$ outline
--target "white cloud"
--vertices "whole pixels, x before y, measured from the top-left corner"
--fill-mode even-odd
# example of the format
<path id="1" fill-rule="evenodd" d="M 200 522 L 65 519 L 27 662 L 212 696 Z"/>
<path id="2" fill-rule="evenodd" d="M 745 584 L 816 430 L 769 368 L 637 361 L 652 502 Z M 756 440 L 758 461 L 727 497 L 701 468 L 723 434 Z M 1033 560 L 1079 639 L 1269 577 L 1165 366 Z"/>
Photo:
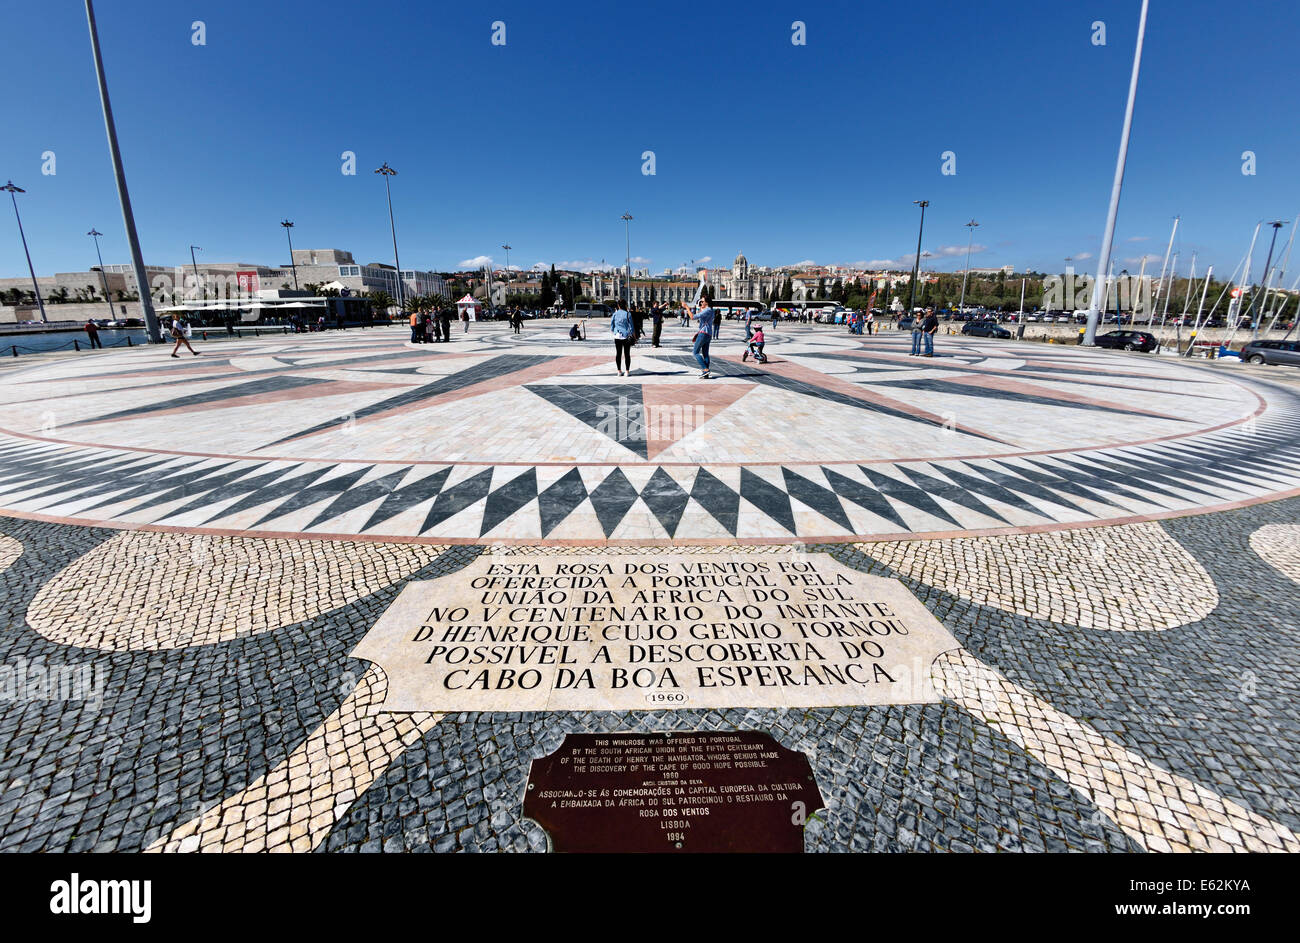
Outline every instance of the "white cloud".
<path id="1" fill-rule="evenodd" d="M 464 260 L 458 263 L 460 269 L 464 270 L 478 268 L 492 264 L 494 259 L 490 256 L 478 256 L 473 258 Z"/>
<path id="2" fill-rule="evenodd" d="M 1147 241 L 1151 238 L 1148 236 L 1133 236 L 1135 237 L 1130 237 L 1125 241 L 1132 243 Z"/>
<path id="3" fill-rule="evenodd" d="M 1094 257 L 1093 253 L 1089 252 L 1080 252 L 1082 253 L 1075 254 L 1072 258 L 1076 261 L 1088 260 Z"/>
<path id="4" fill-rule="evenodd" d="M 1162 261 L 1162 255 L 1148 254 L 1134 258 L 1127 258 L 1122 261 L 1127 265 L 1140 266 L 1144 260 L 1149 264 Z"/>
<path id="5" fill-rule="evenodd" d="M 633 256 L 630 261 L 635 264 L 648 265 L 653 261 L 649 258 L 637 256 Z"/>

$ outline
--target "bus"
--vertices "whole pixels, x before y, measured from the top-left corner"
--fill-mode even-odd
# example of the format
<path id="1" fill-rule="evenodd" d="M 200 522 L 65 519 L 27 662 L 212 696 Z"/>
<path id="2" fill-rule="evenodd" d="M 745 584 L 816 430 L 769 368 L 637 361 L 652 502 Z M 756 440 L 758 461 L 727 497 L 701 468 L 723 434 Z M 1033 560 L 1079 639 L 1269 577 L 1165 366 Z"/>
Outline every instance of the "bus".
<path id="1" fill-rule="evenodd" d="M 769 318 L 770 314 L 761 302 L 732 299 L 715 299 L 709 304 L 723 319 L 734 319 L 742 317 L 747 309 L 755 311 L 754 318 L 757 320 Z"/>

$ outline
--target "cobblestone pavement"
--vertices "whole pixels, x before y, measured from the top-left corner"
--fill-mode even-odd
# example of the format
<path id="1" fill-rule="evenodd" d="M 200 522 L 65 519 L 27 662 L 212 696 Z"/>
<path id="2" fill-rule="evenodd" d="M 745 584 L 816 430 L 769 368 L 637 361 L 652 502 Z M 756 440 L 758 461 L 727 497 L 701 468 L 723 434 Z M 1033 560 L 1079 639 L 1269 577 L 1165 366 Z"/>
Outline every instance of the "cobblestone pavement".
<path id="1" fill-rule="evenodd" d="M 798 710 L 396 714 L 375 711 L 387 682 L 380 670 L 347 655 L 408 581 L 453 573 L 484 551 L 483 545 L 358 542 L 136 532 L 0 517 L 0 850 L 540 851 L 546 836 L 520 813 L 529 761 L 557 749 L 567 732 L 758 729 L 809 755 L 827 807 L 806 829 L 807 850 L 1297 850 L 1300 821 L 1300 650 L 1295 558 L 1300 499 L 1288 498 L 1210 514 L 1062 532 L 823 544 L 809 549 L 868 572 L 900 578 L 962 645 L 935 663 L 942 702 L 926 705 Z M 550 553 L 536 547 L 494 547 L 500 553 Z M 718 549 L 761 554 L 771 549 L 751 544 Z"/>

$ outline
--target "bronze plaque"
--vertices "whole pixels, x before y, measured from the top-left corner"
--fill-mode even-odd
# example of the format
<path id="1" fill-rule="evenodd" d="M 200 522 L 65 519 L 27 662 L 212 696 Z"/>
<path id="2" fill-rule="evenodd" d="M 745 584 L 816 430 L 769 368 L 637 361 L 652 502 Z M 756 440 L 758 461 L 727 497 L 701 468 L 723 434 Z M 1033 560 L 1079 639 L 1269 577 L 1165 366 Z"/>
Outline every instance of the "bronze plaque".
<path id="1" fill-rule="evenodd" d="M 824 806 L 806 755 L 785 748 L 764 732 L 737 731 L 724 733 L 614 734 L 568 734 L 558 751 L 532 762 L 523 808 L 524 815 L 538 822 L 548 832 L 554 852 L 802 852 L 804 823 Z"/>

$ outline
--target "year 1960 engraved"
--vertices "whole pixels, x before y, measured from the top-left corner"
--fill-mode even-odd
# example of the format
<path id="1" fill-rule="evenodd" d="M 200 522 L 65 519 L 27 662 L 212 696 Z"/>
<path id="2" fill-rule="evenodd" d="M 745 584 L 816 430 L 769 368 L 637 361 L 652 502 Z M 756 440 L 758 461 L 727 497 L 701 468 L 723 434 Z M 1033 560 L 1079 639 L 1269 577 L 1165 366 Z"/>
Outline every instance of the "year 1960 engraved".
<path id="1" fill-rule="evenodd" d="M 645 700 L 649 703 L 653 704 L 657 703 L 666 704 L 683 704 L 690 700 L 689 695 L 681 692 L 657 692 L 645 695 Z"/>

